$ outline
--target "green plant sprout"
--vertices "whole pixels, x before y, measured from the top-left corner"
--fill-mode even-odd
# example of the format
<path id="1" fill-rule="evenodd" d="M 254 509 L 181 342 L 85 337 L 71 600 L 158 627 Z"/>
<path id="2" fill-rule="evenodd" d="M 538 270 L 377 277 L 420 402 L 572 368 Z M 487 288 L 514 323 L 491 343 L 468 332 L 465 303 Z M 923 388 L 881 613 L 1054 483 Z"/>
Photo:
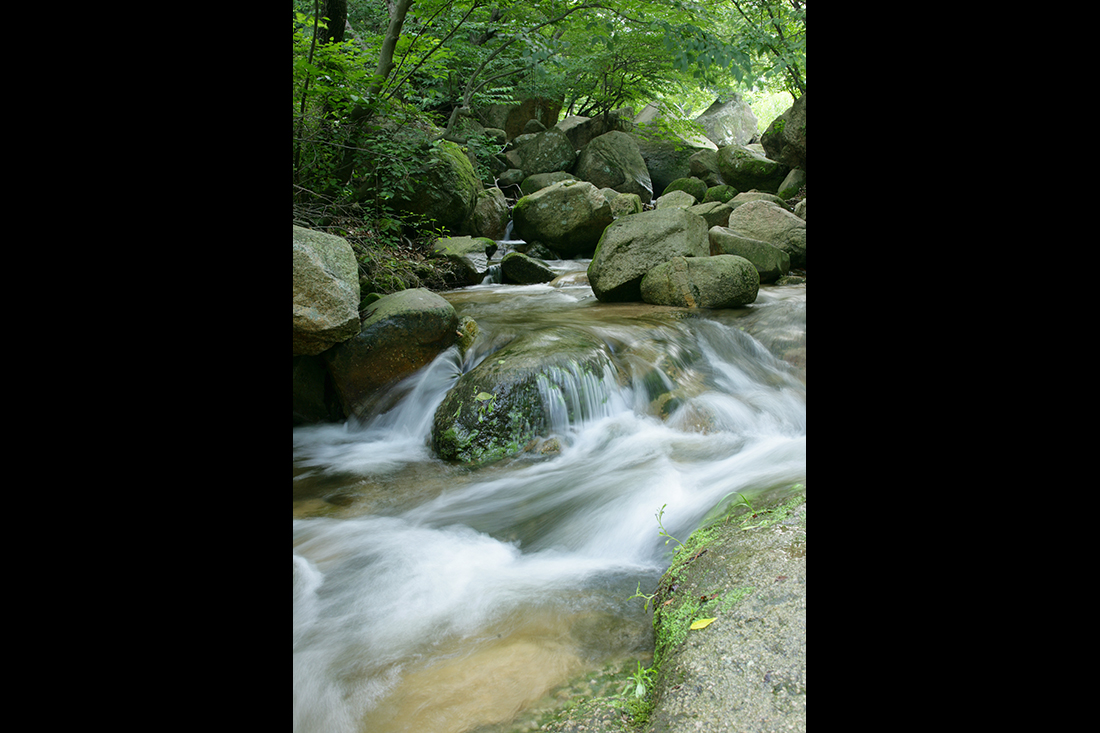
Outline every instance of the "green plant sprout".
<path id="1" fill-rule="evenodd" d="M 654 599 L 656 593 L 647 595 L 640 592 L 640 580 L 639 582 L 635 594 L 631 596 L 626 600 L 629 600 L 635 598 L 640 598 L 645 600 L 644 610 L 648 611 L 648 607 L 650 602 Z"/>
<path id="2" fill-rule="evenodd" d="M 657 521 L 660 528 L 659 536 L 666 537 L 665 545 L 667 546 L 670 541 L 676 541 L 683 548 L 684 543 L 667 533 L 667 532 L 663 526 L 662 519 L 665 508 L 668 504 L 664 504 L 656 514 Z"/>

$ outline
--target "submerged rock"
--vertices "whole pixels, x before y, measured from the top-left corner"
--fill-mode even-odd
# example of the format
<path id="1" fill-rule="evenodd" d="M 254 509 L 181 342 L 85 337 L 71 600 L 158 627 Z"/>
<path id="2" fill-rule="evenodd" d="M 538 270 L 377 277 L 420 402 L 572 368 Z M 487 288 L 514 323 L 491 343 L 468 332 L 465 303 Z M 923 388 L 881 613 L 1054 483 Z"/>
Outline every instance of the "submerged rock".
<path id="1" fill-rule="evenodd" d="M 439 406 L 434 416 L 431 437 L 433 450 L 443 459 L 471 464 L 481 464 L 519 453 L 554 426 L 561 428 L 570 421 L 589 417 L 608 403 L 614 371 L 607 345 L 593 336 L 561 327 L 555 327 L 524 334 L 486 358 L 476 367 L 461 377 Z"/>
<path id="2" fill-rule="evenodd" d="M 504 282 L 520 284 L 532 284 L 550 282 L 556 277 L 556 273 L 548 266 L 540 260 L 519 252 L 511 252 L 502 259 L 501 264 Z"/>

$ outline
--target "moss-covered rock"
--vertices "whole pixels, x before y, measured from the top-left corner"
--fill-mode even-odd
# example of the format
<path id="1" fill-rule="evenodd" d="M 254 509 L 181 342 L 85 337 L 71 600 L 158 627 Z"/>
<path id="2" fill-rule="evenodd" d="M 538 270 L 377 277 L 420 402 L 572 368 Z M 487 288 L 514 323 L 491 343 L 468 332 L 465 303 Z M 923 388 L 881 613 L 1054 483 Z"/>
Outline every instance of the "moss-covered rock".
<path id="1" fill-rule="evenodd" d="M 789 171 L 791 167 L 767 158 L 744 146 L 731 145 L 718 150 L 718 164 L 723 178 L 726 182 L 742 191 L 753 189 L 775 193 Z"/>
<path id="2" fill-rule="evenodd" d="M 695 199 L 695 203 L 702 202 L 707 192 L 707 185 L 704 181 L 694 177 L 687 177 L 673 180 L 664 190 L 662 196 L 674 191 L 684 191 L 692 195 Z"/>
<path id="3" fill-rule="evenodd" d="M 414 192 L 400 194 L 392 199 L 395 207 L 405 212 L 422 215 L 455 233 L 464 233 L 467 222 L 476 205 L 478 194 L 483 188 L 468 157 L 457 144 L 447 141 L 440 141 L 434 150 L 432 156 L 412 178 L 415 182 Z"/>
<path id="4" fill-rule="evenodd" d="M 611 364 L 608 346 L 589 334 L 558 327 L 526 333 L 486 358 L 476 367 L 461 377 L 441 403 L 434 416 L 431 437 L 433 450 L 443 459 L 471 464 L 487 463 L 521 452 L 546 432 L 553 423 L 554 411 L 561 406 L 549 402 L 548 377 L 555 369 L 581 372 L 602 377 Z"/>
<path id="5" fill-rule="evenodd" d="M 606 198 L 591 182 L 568 180 L 548 186 L 520 199 L 513 208 L 514 235 L 530 243 L 540 243 L 563 259 L 593 252 L 604 230 L 613 220 L 611 207 Z"/>

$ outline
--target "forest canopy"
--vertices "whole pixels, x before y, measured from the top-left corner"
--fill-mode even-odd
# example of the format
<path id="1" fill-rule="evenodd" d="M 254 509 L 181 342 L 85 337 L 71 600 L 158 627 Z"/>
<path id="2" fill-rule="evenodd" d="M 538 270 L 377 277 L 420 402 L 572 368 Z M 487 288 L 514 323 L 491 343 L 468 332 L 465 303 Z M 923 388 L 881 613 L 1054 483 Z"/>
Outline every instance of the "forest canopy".
<path id="1" fill-rule="evenodd" d="M 461 134 L 462 117 L 474 117 L 494 103 L 512 103 L 534 97 L 560 101 L 563 113 L 591 117 L 656 101 L 694 117 L 718 96 L 783 91 L 800 98 L 806 91 L 805 0 L 660 0 L 293 0 L 294 195 L 296 211 L 319 211 L 353 202 L 365 208 L 369 219 L 394 221 L 386 202 L 411 183 L 410 174 L 441 138 L 480 149 L 489 143 Z M 423 129 L 423 136 L 393 134 L 398 129 Z"/>

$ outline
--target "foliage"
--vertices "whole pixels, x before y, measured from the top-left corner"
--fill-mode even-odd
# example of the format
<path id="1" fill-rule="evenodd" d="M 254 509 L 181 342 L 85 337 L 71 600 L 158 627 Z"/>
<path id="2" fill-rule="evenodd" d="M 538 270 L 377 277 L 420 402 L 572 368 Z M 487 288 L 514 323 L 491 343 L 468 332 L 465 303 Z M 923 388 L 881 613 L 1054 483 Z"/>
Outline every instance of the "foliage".
<path id="1" fill-rule="evenodd" d="M 488 160 L 502 152 L 502 144 L 461 121 L 490 106 L 538 96 L 561 101 L 566 112 L 591 116 L 656 100 L 677 112 L 641 132 L 668 138 L 701 133 L 689 120 L 718 95 L 736 89 L 763 95 L 787 84 L 797 96 L 805 91 L 805 0 L 721 0 L 713 4 L 686 0 L 415 0 L 348 0 L 344 42 L 326 42 L 325 19 L 313 16 L 327 4 L 316 0 L 293 0 L 294 201 L 296 218 L 323 227 L 340 217 L 361 216 L 378 242 L 399 243 L 432 222 L 412 221 L 394 202 L 415 187 L 418 172 L 436 156 L 435 142 L 444 137 L 466 147 L 477 161 L 477 176 L 488 186 L 494 179 Z M 759 120 L 775 115 L 757 110 Z"/>

